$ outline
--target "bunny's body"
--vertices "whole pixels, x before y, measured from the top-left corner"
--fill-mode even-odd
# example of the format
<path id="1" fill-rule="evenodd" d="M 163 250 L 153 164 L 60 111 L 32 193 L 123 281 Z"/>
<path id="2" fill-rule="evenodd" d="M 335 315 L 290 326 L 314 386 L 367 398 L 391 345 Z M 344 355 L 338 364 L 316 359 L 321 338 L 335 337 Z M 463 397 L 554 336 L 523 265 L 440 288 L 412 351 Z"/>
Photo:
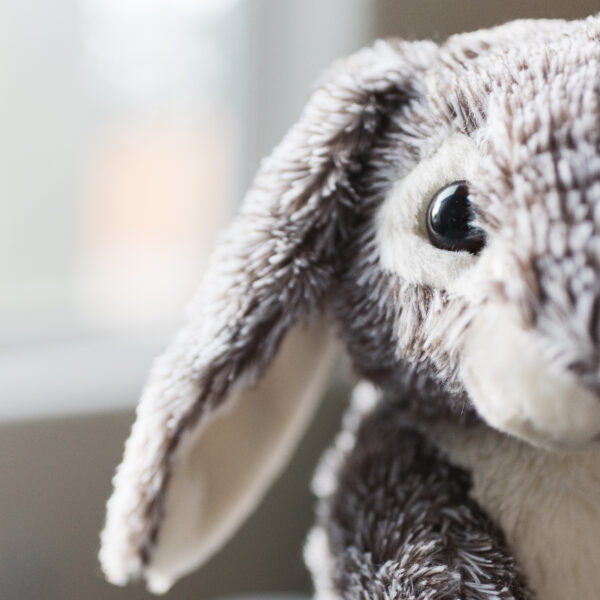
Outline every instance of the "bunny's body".
<path id="1" fill-rule="evenodd" d="M 600 526 L 600 453 L 593 451 L 570 454 L 548 452 L 492 430 L 484 424 L 465 427 L 447 419 L 418 418 L 399 407 L 379 400 L 376 390 L 362 383 L 355 393 L 353 406 L 346 417 L 344 432 L 323 459 L 312 486 L 319 499 L 320 524 L 311 531 L 305 553 L 317 586 L 317 598 L 385 598 L 394 580 L 406 583 L 406 587 L 396 586 L 397 599 L 452 598 L 486 599 L 493 598 L 596 599 L 600 583 L 598 541 Z M 422 468 L 413 447 L 428 446 L 439 461 Z M 421 495 L 409 463 L 399 466 L 398 459 L 410 458 L 424 482 Z M 450 495 L 446 488 L 462 482 L 468 499 Z M 390 432 L 404 447 L 401 453 L 388 436 Z M 400 568 L 404 556 L 411 574 Z M 341 537 L 343 549 L 335 548 Z M 448 467 L 458 467 L 462 474 Z"/>
<path id="2" fill-rule="evenodd" d="M 262 166 L 237 218 L 221 241 L 183 329 L 153 367 L 108 507 L 101 557 L 107 577 L 118 584 L 143 574 L 158 592 L 215 551 L 252 509 L 286 459 L 306 425 L 325 379 L 331 337 L 319 314 L 332 323 L 358 374 L 379 390 L 366 409 L 353 412 L 314 485 L 320 500 L 319 521 L 306 552 L 321 598 L 401 600 L 514 599 L 562 600 L 595 598 L 600 587 L 599 485 L 600 391 L 600 18 L 578 22 L 518 21 L 494 29 L 455 36 L 444 43 L 382 41 L 335 65 L 312 95 L 299 121 Z"/>

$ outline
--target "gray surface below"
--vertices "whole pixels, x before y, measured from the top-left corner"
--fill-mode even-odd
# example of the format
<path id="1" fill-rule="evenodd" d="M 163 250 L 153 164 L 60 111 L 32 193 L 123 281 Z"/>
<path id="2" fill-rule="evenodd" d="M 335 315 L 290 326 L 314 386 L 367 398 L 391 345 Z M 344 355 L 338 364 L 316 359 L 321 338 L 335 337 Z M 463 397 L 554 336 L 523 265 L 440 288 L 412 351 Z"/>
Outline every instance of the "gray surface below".
<path id="1" fill-rule="evenodd" d="M 6 600 L 102 600 L 123 599 L 134 600 L 153 597 L 139 584 L 119 589 L 104 582 L 96 557 L 106 500 L 109 495 L 113 471 L 121 456 L 123 443 L 133 418 L 129 412 L 105 415 L 0 426 L 0 565 L 1 599 Z M 339 426 L 339 413 L 344 404 L 346 392 L 327 396 L 298 453 L 258 510 L 229 544 L 202 569 L 181 581 L 164 597 L 168 599 L 214 599 L 232 594 L 264 594 L 257 597 L 266 598 L 269 592 L 310 594 L 311 584 L 302 559 L 302 544 L 312 520 L 313 500 L 309 491 L 310 478 L 319 456 Z"/>

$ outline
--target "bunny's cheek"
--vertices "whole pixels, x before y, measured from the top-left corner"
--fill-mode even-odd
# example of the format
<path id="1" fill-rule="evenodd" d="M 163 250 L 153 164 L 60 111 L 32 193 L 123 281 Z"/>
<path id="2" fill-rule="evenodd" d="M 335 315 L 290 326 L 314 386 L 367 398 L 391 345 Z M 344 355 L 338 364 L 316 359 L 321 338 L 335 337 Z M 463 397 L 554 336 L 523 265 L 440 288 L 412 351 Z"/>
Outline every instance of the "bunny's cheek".
<path id="1" fill-rule="evenodd" d="M 580 448 L 596 440 L 600 432 L 600 400 L 593 394 L 580 386 L 572 374 L 559 371 L 545 359 L 533 332 L 524 331 L 508 308 L 501 304 L 489 304 L 473 323 L 465 337 L 461 373 L 466 388 L 477 411 L 492 426 L 538 446 L 566 450 Z"/>

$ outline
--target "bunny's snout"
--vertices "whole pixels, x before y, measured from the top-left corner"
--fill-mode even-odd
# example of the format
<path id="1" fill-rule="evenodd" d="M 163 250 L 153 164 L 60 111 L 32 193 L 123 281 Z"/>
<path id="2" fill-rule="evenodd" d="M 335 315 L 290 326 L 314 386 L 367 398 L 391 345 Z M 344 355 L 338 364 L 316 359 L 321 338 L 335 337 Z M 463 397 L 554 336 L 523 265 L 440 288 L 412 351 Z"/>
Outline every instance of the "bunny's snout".
<path id="1" fill-rule="evenodd" d="M 571 369 L 560 369 L 545 357 L 539 340 L 531 332 L 522 328 L 506 306 L 498 303 L 487 307 L 475 321 L 465 339 L 462 375 L 469 394 L 479 414 L 492 426 L 537 445 L 558 449 L 577 449 L 600 439 L 600 399 L 596 393 L 583 385 L 581 378 Z"/>
<path id="2" fill-rule="evenodd" d="M 490 296 L 465 334 L 463 350 L 462 377 L 476 410 L 492 426 L 538 445 L 564 449 L 581 447 L 600 440 L 600 243 L 594 227 L 589 227 L 576 239 L 574 228 L 570 236 L 570 247 L 560 254 L 556 248 L 544 247 L 540 240 L 534 240 L 527 257 L 521 244 L 519 257 L 509 243 L 490 250 L 490 255 L 502 255 L 505 268 L 494 273 L 493 279 L 504 282 L 502 293 Z M 546 239 L 552 239 L 552 225 L 546 231 Z"/>

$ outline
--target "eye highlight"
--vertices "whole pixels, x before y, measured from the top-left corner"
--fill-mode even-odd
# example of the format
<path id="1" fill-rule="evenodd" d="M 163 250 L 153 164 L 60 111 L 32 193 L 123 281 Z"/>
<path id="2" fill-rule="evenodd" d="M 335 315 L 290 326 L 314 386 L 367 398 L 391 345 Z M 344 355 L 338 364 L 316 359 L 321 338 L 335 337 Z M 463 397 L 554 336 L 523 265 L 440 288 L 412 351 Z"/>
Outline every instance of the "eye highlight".
<path id="1" fill-rule="evenodd" d="M 466 251 L 472 254 L 478 254 L 484 246 L 486 241 L 485 234 L 481 228 L 476 227 L 471 224 L 475 216 L 472 209 L 469 197 L 469 188 L 466 181 L 456 181 L 438 190 L 430 202 L 427 213 L 427 230 L 430 241 L 436 247 L 444 250 L 455 251 Z"/>

